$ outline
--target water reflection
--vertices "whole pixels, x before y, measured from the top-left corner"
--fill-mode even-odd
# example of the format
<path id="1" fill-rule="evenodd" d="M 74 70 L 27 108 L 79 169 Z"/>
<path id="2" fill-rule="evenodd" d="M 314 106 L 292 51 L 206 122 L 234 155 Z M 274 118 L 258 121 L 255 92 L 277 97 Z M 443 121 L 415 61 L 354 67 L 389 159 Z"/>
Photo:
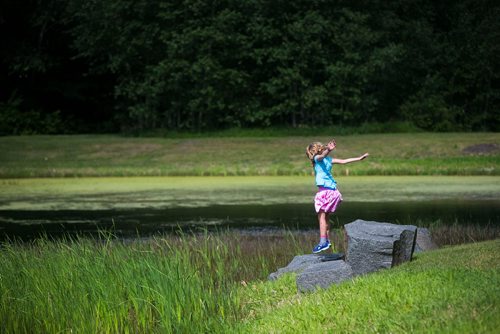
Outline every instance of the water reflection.
<path id="1" fill-rule="evenodd" d="M 112 230 L 114 235 L 121 237 L 148 236 L 153 234 L 201 228 L 206 229 L 239 229 L 245 231 L 258 231 L 288 228 L 289 229 L 316 229 L 317 225 L 315 213 L 312 204 L 278 204 L 274 205 L 219 205 L 195 208 L 112 210 L 95 210 L 83 211 L 79 210 L 29 211 L 0 210 L 0 233 L 2 239 L 11 238 L 31 239 L 42 234 L 53 237 L 69 234 L 96 234 L 100 230 Z M 403 224 L 413 224 L 424 226 L 438 222 L 444 224 L 497 224 L 500 220 L 500 201 L 448 201 L 421 201 L 399 202 L 344 202 L 332 219 L 334 226 L 341 226 L 356 219 L 372 220 Z"/>

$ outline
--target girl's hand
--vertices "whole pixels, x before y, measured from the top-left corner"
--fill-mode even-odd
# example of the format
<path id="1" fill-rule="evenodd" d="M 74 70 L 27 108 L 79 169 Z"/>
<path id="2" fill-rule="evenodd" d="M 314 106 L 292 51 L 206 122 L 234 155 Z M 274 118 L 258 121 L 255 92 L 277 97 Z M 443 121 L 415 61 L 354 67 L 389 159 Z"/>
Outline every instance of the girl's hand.
<path id="1" fill-rule="evenodd" d="M 327 145 L 328 150 L 332 151 L 334 148 L 335 150 L 336 144 L 335 140 L 331 140 Z"/>
<path id="2" fill-rule="evenodd" d="M 366 153 L 364 154 L 358 158 L 360 159 L 358 160 L 362 160 L 369 156 L 369 155 L 370 154 Z"/>

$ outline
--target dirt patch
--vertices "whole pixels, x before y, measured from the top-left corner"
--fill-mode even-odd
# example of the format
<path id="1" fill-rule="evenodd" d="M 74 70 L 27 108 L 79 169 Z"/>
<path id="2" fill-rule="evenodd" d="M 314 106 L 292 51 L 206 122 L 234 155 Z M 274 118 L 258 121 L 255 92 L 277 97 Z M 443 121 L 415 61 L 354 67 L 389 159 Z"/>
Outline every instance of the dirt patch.
<path id="1" fill-rule="evenodd" d="M 498 152 L 500 148 L 497 144 L 489 144 L 483 143 L 485 144 L 478 144 L 469 146 L 463 149 L 462 152 L 468 154 L 489 154 Z"/>

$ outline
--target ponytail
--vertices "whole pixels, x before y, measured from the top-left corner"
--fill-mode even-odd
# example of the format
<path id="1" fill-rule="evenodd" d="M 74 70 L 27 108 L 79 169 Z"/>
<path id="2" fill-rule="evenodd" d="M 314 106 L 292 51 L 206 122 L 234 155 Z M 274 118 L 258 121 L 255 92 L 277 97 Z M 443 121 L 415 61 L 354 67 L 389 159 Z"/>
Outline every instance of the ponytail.
<path id="1" fill-rule="evenodd" d="M 307 158 L 311 161 L 313 168 L 315 164 L 314 157 L 318 154 L 324 151 L 326 148 L 322 143 L 318 142 L 314 142 L 310 144 L 309 144 L 307 148 L 306 149 L 306 154 Z"/>

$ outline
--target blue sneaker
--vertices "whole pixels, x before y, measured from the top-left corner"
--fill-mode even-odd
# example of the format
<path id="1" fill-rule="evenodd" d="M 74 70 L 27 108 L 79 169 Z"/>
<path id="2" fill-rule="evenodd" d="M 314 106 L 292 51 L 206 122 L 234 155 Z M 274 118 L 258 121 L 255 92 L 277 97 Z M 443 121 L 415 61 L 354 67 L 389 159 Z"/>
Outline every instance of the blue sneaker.
<path id="1" fill-rule="evenodd" d="M 321 243 L 314 247 L 313 252 L 314 254 L 319 253 L 325 250 L 326 250 L 331 247 L 331 244 L 329 240 L 325 241 L 327 242 L 321 244 Z"/>

